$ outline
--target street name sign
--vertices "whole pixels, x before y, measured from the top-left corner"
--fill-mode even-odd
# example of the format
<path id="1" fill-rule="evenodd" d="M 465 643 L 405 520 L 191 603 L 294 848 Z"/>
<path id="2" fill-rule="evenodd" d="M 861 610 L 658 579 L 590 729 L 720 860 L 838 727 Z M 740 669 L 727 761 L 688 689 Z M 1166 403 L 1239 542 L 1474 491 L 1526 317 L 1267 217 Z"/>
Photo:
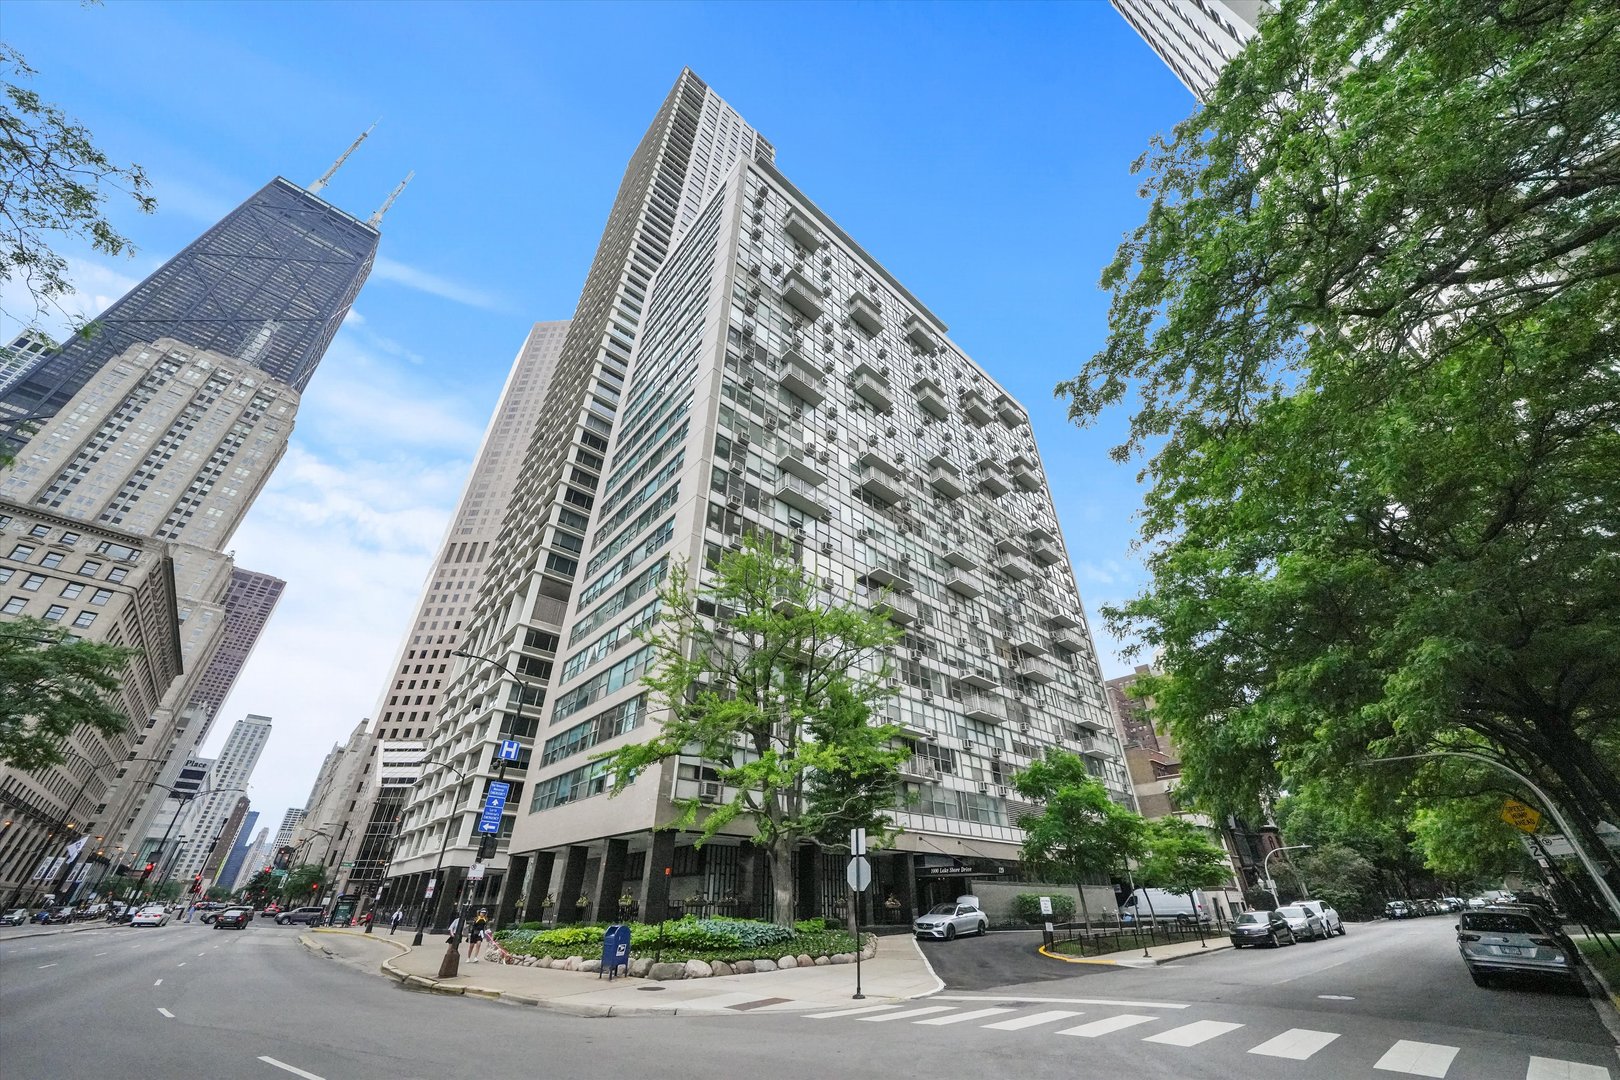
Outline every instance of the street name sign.
<path id="1" fill-rule="evenodd" d="M 495 834 L 500 831 L 501 820 L 510 790 L 510 784 L 502 781 L 491 782 L 487 790 L 477 828 L 477 832 L 487 834 Z"/>

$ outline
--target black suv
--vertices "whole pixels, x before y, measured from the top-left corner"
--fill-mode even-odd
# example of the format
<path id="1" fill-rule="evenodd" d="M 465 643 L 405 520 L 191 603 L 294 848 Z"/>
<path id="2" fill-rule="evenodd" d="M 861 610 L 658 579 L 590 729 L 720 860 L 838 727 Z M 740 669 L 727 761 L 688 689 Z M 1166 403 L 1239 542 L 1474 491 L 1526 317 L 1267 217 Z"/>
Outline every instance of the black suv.
<path id="1" fill-rule="evenodd" d="M 276 916 L 276 924 L 281 925 L 286 925 L 294 923 L 303 923 L 313 925 L 317 925 L 324 920 L 324 909 L 316 906 L 304 906 L 284 911 Z"/>

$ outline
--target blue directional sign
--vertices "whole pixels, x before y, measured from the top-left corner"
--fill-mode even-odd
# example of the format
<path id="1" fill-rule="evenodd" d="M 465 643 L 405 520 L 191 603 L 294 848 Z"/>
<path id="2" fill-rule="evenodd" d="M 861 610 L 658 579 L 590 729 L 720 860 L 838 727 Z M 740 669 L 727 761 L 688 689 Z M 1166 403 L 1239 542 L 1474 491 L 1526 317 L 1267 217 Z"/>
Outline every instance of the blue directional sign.
<path id="1" fill-rule="evenodd" d="M 517 740 L 504 740 L 501 744 L 500 750 L 498 756 L 500 760 L 507 761 L 517 761 L 519 757 L 521 746 Z"/>
<path id="2" fill-rule="evenodd" d="M 500 831 L 502 815 L 510 790 L 510 784 L 496 781 L 490 784 L 486 792 L 483 806 L 477 827 L 478 833 L 494 834 Z"/>

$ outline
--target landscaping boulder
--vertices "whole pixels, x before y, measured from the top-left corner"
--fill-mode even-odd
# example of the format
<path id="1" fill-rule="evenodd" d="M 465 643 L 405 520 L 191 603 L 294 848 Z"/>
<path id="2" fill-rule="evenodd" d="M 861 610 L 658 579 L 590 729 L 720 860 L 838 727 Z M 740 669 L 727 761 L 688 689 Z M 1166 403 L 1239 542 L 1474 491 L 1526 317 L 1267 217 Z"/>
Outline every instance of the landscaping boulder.
<path id="1" fill-rule="evenodd" d="M 583 956 L 570 956 L 565 962 L 565 970 L 580 970 L 580 966 L 584 961 Z"/>
<path id="2" fill-rule="evenodd" d="M 713 972 L 710 964 L 697 958 L 686 961 L 685 968 L 685 977 L 690 978 L 704 978 L 713 976 Z"/>
<path id="3" fill-rule="evenodd" d="M 776 962 L 769 959 L 758 959 L 752 962 L 752 968 L 754 972 L 764 973 L 778 970 L 778 966 Z"/>
<path id="4" fill-rule="evenodd" d="M 840 954 L 835 954 L 830 957 L 830 962 L 835 965 L 853 964 L 856 956 L 851 953 L 842 953 Z"/>
<path id="5" fill-rule="evenodd" d="M 748 974 L 756 971 L 756 962 L 749 960 L 738 960 L 731 963 L 732 970 L 737 974 Z"/>
<path id="6" fill-rule="evenodd" d="M 679 980 L 686 977 L 686 965 L 682 963 L 653 963 L 648 972 L 648 977 L 657 981 Z"/>
<path id="7" fill-rule="evenodd" d="M 813 963 L 816 966 L 829 966 L 831 962 L 830 958 L 825 955 L 814 958 Z"/>
<path id="8" fill-rule="evenodd" d="M 601 963 L 600 959 L 593 959 L 584 961 L 579 965 L 578 970 L 582 972 L 596 973 L 601 971 Z"/>
<path id="9" fill-rule="evenodd" d="M 712 971 L 712 975 L 716 977 L 722 977 L 734 974 L 734 968 L 729 964 L 723 961 L 715 961 L 710 964 Z"/>
<path id="10" fill-rule="evenodd" d="M 646 977 L 652 965 L 652 960 L 648 958 L 633 958 L 630 963 L 629 968 L 629 974 L 634 977 Z"/>
<path id="11" fill-rule="evenodd" d="M 796 958 L 798 966 L 805 967 L 812 966 L 815 962 L 813 958 L 805 954 L 801 954 Z"/>
<path id="12" fill-rule="evenodd" d="M 777 968 L 784 970 L 796 968 L 798 964 L 797 958 L 791 955 L 786 955 L 779 958 L 776 962 Z"/>

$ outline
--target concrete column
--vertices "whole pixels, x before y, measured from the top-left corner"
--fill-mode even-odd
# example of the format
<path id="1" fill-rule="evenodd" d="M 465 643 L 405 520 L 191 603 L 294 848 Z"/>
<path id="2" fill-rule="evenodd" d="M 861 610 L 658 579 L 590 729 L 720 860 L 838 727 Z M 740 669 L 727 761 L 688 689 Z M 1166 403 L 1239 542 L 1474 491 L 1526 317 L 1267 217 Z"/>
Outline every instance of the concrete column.
<path id="1" fill-rule="evenodd" d="M 609 839 L 598 869 L 596 888 L 596 921 L 612 923 L 617 921 L 619 908 L 618 901 L 623 892 L 624 878 L 628 852 L 628 839 Z"/>
<path id="2" fill-rule="evenodd" d="M 914 920 L 919 913 L 916 885 L 915 856 L 910 853 L 902 853 L 896 857 L 898 887 L 896 894 L 902 905 L 902 909 L 908 920 Z"/>
<path id="3" fill-rule="evenodd" d="M 577 900 L 582 894 L 589 848 L 583 846 L 569 846 L 561 886 L 557 896 L 558 906 L 557 923 L 582 921 L 583 913 L 577 906 Z"/>
<path id="4" fill-rule="evenodd" d="M 552 852 L 543 851 L 530 854 L 531 868 L 523 892 L 521 917 L 518 921 L 541 921 L 548 916 L 543 909 L 543 900 L 550 892 L 556 855 Z"/>
<path id="5" fill-rule="evenodd" d="M 675 845 L 675 833 L 663 830 L 652 833 L 652 844 L 645 863 L 642 893 L 643 897 L 642 920 L 648 923 L 660 922 L 669 916 L 670 879 L 665 872 L 672 864 Z"/>
<path id="6" fill-rule="evenodd" d="M 795 914 L 796 920 L 824 915 L 820 890 L 820 846 L 810 843 L 805 843 L 799 847 L 796 853 L 797 861 L 796 871 L 797 875 L 798 910 Z"/>
<path id="7" fill-rule="evenodd" d="M 513 920 L 513 916 L 522 894 L 523 885 L 529 869 L 530 860 L 528 856 L 508 855 L 508 869 L 502 874 L 500 886 L 492 910 L 493 927 L 507 928 Z"/>

